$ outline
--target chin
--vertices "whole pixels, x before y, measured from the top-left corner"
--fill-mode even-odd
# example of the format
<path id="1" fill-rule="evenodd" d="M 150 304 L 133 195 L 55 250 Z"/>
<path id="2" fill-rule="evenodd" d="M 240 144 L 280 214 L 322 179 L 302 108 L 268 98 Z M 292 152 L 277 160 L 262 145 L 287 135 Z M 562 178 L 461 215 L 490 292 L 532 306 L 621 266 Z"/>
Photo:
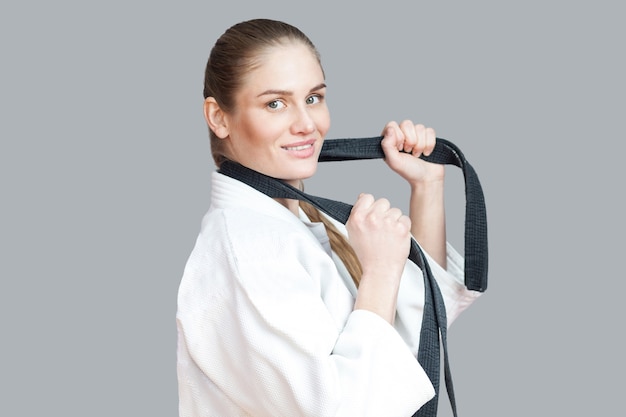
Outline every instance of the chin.
<path id="1" fill-rule="evenodd" d="M 311 177 L 316 173 L 317 169 L 317 162 L 309 167 L 303 167 L 301 166 L 288 172 L 284 172 L 279 176 L 290 182 L 296 182 L 302 180 L 307 179 Z"/>
<path id="2" fill-rule="evenodd" d="M 311 177 L 316 173 L 318 165 L 318 163 L 316 160 L 315 163 L 310 167 L 304 171 L 301 175 L 300 179 L 306 179 Z"/>

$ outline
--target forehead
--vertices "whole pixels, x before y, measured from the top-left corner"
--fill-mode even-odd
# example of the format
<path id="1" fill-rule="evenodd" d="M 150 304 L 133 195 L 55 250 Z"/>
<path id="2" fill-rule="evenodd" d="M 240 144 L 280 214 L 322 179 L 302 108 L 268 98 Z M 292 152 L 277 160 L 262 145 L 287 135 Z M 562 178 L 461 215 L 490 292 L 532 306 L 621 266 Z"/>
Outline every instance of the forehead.
<path id="1" fill-rule="evenodd" d="M 253 65 L 242 82 L 242 90 L 251 90 L 260 89 L 264 91 L 268 89 L 277 89 L 293 91 L 300 89 L 308 89 L 324 81 L 324 75 L 320 64 L 314 52 L 306 45 L 295 42 L 291 42 L 269 47 L 260 52 L 255 59 Z"/>

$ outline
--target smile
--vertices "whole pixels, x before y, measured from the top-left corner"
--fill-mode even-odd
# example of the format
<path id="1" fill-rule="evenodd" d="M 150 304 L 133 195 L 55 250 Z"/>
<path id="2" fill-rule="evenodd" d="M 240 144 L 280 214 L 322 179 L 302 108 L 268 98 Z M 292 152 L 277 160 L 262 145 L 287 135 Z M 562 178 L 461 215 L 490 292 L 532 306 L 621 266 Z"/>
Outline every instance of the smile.
<path id="1" fill-rule="evenodd" d="M 289 147 L 284 147 L 282 148 L 291 151 L 299 151 L 307 149 L 312 147 L 314 145 L 312 144 L 308 144 L 304 145 Z"/>

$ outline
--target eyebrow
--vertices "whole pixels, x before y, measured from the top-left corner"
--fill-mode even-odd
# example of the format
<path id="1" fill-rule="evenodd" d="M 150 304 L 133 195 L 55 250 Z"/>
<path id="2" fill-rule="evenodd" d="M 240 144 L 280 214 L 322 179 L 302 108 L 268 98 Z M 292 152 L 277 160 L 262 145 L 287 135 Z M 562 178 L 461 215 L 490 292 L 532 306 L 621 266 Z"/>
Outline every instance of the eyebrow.
<path id="1" fill-rule="evenodd" d="M 289 96 L 294 95 L 292 91 L 285 90 L 271 89 L 263 92 L 256 97 L 260 97 L 266 95 L 284 95 Z M 320 83 L 314 87 L 309 90 L 309 92 L 313 92 L 327 87 L 325 83 Z"/>

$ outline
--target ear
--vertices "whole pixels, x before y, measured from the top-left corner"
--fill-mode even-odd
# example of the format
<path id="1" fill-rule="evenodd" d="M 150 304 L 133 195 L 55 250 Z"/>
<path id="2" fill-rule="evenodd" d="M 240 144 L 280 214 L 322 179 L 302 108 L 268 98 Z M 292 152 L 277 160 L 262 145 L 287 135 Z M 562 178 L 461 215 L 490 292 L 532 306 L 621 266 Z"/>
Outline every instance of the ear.
<path id="1" fill-rule="evenodd" d="M 204 102 L 204 113 L 205 119 L 209 127 L 215 134 L 218 138 L 223 139 L 228 137 L 229 133 L 227 115 L 220 107 L 214 97 L 207 97 Z"/>

